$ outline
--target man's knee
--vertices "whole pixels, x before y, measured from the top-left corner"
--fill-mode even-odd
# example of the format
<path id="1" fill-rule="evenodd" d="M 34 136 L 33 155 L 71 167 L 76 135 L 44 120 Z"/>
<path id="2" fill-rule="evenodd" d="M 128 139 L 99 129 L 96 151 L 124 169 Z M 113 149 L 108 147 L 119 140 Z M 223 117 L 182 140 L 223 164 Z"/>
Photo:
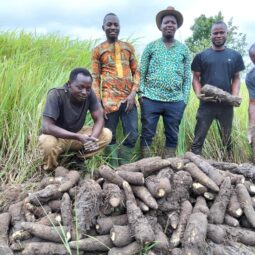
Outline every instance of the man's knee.
<path id="1" fill-rule="evenodd" d="M 110 143 L 112 140 L 112 134 L 111 130 L 107 128 L 103 128 L 101 134 L 99 138 L 105 145 L 105 146 L 109 144 L 110 144 Z"/>
<path id="2" fill-rule="evenodd" d="M 45 154 L 49 154 L 52 150 L 52 149 L 56 147 L 58 143 L 58 139 L 56 137 L 49 135 L 44 135 L 44 134 L 39 136 L 39 146 L 43 153 Z"/>

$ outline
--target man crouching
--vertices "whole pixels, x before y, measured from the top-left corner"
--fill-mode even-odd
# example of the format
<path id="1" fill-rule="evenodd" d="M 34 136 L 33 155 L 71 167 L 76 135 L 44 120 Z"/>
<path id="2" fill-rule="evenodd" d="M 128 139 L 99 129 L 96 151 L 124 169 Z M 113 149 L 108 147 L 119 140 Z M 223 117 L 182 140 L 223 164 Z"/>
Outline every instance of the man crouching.
<path id="1" fill-rule="evenodd" d="M 43 156 L 43 170 L 49 170 L 54 169 L 58 164 L 58 156 L 62 153 L 69 150 L 76 151 L 80 151 L 80 157 L 87 158 L 95 154 L 111 142 L 112 134 L 110 130 L 106 128 L 103 128 L 104 124 L 103 111 L 92 88 L 92 77 L 89 71 L 83 68 L 77 68 L 71 71 L 68 82 L 61 87 L 49 90 L 43 114 L 41 134 L 39 137 L 39 146 Z M 93 127 L 83 127 L 85 122 L 87 113 L 89 111 L 94 122 Z"/>

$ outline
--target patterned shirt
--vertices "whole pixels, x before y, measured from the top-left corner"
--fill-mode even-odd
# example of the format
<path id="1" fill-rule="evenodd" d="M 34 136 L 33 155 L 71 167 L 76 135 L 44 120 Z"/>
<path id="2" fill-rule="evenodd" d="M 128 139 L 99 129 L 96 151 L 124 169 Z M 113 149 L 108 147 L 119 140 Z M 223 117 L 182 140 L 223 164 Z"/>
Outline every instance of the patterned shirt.
<path id="1" fill-rule="evenodd" d="M 92 65 L 93 87 L 95 91 L 98 98 L 102 100 L 103 106 L 106 113 L 113 112 L 118 110 L 122 100 L 126 98 L 133 91 L 137 91 L 140 77 L 137 63 L 134 52 L 134 48 L 128 43 L 120 41 L 113 43 L 109 43 L 106 41 L 99 45 L 93 50 L 92 59 Z"/>
<path id="2" fill-rule="evenodd" d="M 140 70 L 141 76 L 140 81 L 139 96 L 143 96 L 153 100 L 168 102 L 183 101 L 187 103 L 190 91 L 191 83 L 190 57 L 188 48 L 183 44 L 176 40 L 171 48 L 167 49 L 161 38 L 157 40 L 149 43 L 142 54 Z"/>

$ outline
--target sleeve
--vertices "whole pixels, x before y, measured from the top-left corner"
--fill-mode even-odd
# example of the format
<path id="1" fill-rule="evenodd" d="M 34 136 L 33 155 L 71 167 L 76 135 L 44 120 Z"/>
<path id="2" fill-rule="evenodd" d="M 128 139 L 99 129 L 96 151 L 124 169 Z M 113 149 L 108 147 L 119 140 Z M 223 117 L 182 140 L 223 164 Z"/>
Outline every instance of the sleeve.
<path id="1" fill-rule="evenodd" d="M 147 45 L 144 51 L 143 52 L 141 59 L 140 66 L 140 83 L 139 92 L 138 90 L 139 97 L 143 96 L 145 89 L 145 84 L 148 71 L 149 67 L 150 59 L 150 45 Z"/>
<path id="2" fill-rule="evenodd" d="M 100 61 L 99 48 L 97 47 L 93 50 L 92 55 L 92 72 L 93 82 L 92 87 L 95 92 L 97 98 L 99 99 L 101 98 L 100 93 L 101 75 L 101 66 Z"/>
<path id="3" fill-rule="evenodd" d="M 186 105 L 187 103 L 189 98 L 191 85 L 191 70 L 190 65 L 191 67 L 191 62 L 190 53 L 187 47 L 185 47 L 184 65 L 184 74 L 183 87 L 184 101 Z"/>
<path id="4" fill-rule="evenodd" d="M 60 104 L 56 89 L 53 89 L 49 91 L 47 96 L 46 103 L 43 113 L 43 116 L 49 117 L 55 120 L 55 122 L 58 118 L 60 113 Z"/>
<path id="5" fill-rule="evenodd" d="M 200 72 L 202 71 L 201 60 L 201 55 L 200 53 L 196 55 L 193 60 L 191 64 L 191 70 L 194 72 Z"/>
<path id="6" fill-rule="evenodd" d="M 131 53 L 130 58 L 130 67 L 133 79 L 133 84 L 132 91 L 138 91 L 139 84 L 140 80 L 140 75 L 138 67 L 138 63 L 135 55 L 135 51 L 133 47 L 133 46 L 130 45 L 131 50 L 130 53 Z"/>
<path id="7" fill-rule="evenodd" d="M 100 107 L 99 102 L 95 93 L 92 88 L 90 96 L 89 110 L 91 113 L 97 111 L 99 108 Z"/>
<path id="8" fill-rule="evenodd" d="M 243 59 L 240 53 L 238 53 L 237 58 L 235 69 L 235 73 L 239 72 L 245 69 L 245 67 Z"/>
<path id="9" fill-rule="evenodd" d="M 255 97 L 255 69 L 251 71 L 246 75 L 246 78 L 245 80 L 246 86 L 248 90 L 250 99 L 251 98 L 254 99 Z M 254 72 L 254 75 L 251 74 L 253 74 Z"/>

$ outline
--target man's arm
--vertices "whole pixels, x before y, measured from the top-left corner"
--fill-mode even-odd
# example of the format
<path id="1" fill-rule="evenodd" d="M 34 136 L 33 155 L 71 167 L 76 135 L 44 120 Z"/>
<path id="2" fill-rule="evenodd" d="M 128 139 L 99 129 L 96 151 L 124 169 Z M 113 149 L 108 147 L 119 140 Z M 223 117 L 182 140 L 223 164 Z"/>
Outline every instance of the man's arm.
<path id="1" fill-rule="evenodd" d="M 140 83 L 139 92 L 139 96 L 143 96 L 143 95 L 145 88 L 145 84 L 148 71 L 150 60 L 150 49 L 149 44 L 145 49 L 143 53 L 141 58 L 140 69 Z"/>
<path id="2" fill-rule="evenodd" d="M 95 92 L 96 95 L 100 102 L 101 100 L 100 92 L 101 76 L 101 66 L 99 56 L 99 50 L 97 46 L 93 51 L 92 54 L 92 72 L 93 82 L 92 87 Z"/>
<path id="3" fill-rule="evenodd" d="M 238 73 L 235 73 L 233 79 L 232 78 L 232 83 L 231 87 L 232 93 L 233 96 L 237 96 L 239 95 L 240 87 L 240 72 L 236 72 Z"/>
<path id="4" fill-rule="evenodd" d="M 201 90 L 202 86 L 200 82 L 201 73 L 199 72 L 193 72 L 193 78 L 192 83 L 193 89 L 196 95 L 196 96 L 200 95 Z"/>
<path id="5" fill-rule="evenodd" d="M 84 144 L 89 141 L 96 141 L 96 139 L 92 137 L 86 136 L 88 135 L 72 132 L 71 132 L 60 127 L 59 127 L 55 124 L 55 120 L 49 117 L 45 116 L 43 116 L 42 125 L 42 130 L 43 134 L 51 135 L 56 137 L 59 138 L 68 139 L 72 139 L 80 141 L 83 145 Z"/>
<path id="6" fill-rule="evenodd" d="M 91 112 L 91 115 L 94 122 L 94 126 L 93 124 L 92 130 L 91 137 L 98 138 L 101 133 L 102 130 L 104 126 L 104 123 L 103 110 L 100 105 L 100 107 L 95 111 Z"/>
<path id="7" fill-rule="evenodd" d="M 191 62 L 190 55 L 188 49 L 187 50 L 186 55 L 184 61 L 184 74 L 183 87 L 184 101 L 187 105 L 190 92 L 191 82 L 191 68 L 190 70 Z"/>
<path id="8" fill-rule="evenodd" d="M 125 100 L 123 100 L 123 103 L 127 103 L 127 105 L 125 111 L 128 112 L 132 109 L 135 103 L 135 97 L 138 90 L 140 80 L 140 76 L 138 68 L 138 63 L 136 59 L 134 48 L 130 45 L 130 55 L 129 64 L 132 76 L 132 82 L 133 84 L 131 92 Z"/>

